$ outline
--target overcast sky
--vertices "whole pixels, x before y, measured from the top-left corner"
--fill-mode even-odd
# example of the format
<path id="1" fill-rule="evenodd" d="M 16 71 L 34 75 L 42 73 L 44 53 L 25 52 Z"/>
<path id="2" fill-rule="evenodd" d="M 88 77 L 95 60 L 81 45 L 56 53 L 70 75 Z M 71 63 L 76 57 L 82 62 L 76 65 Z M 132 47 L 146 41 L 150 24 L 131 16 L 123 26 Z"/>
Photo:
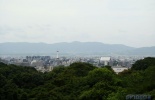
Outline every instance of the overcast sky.
<path id="1" fill-rule="evenodd" d="M 7 42 L 42 42 L 46 43 L 69 42 L 75 41 L 88 42 L 99 42 L 111 44 L 124 44 L 129 46 L 138 47 L 151 46 L 155 46 L 155 0 L 0 0 L 0 43 Z"/>

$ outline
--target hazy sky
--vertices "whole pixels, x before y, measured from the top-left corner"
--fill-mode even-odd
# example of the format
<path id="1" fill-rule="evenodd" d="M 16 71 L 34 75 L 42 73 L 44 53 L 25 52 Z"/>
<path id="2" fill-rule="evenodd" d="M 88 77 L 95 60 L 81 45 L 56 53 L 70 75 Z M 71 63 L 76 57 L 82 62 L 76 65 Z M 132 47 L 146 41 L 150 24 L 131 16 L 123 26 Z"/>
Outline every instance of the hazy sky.
<path id="1" fill-rule="evenodd" d="M 0 43 L 5 42 L 43 42 L 47 43 L 66 42 L 78 41 L 87 42 L 100 42 L 112 44 L 124 44 L 129 46 L 138 47 L 151 46 L 155 46 L 155 0 L 0 0 Z"/>

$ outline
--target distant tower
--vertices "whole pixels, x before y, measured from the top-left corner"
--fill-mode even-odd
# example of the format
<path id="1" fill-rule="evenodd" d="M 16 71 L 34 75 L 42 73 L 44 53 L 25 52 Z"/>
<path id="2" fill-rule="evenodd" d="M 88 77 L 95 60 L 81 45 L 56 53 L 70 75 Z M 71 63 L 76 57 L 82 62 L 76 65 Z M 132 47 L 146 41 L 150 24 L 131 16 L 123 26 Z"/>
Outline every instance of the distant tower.
<path id="1" fill-rule="evenodd" d="M 55 58 L 59 59 L 59 51 L 57 51 L 57 57 Z"/>

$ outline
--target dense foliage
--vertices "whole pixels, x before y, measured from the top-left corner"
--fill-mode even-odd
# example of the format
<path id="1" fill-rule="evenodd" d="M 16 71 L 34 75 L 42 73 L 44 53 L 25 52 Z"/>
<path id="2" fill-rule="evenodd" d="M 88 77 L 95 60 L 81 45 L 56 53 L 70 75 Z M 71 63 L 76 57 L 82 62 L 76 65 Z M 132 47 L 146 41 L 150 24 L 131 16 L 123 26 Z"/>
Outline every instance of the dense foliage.
<path id="1" fill-rule="evenodd" d="M 34 68 L 30 67 L 24 67 L 12 65 L 7 65 L 3 63 L 0 63 L 0 100 L 125 100 L 127 94 L 148 94 L 152 96 L 152 99 L 155 99 L 155 58 L 146 58 L 138 61 L 134 64 L 132 69 L 118 74 L 118 75 L 114 73 L 112 69 L 108 66 L 102 67 L 103 68 L 98 68 L 90 64 L 86 63 L 74 63 L 67 67 L 62 66 L 56 67 L 50 72 L 42 73 L 35 70 Z"/>

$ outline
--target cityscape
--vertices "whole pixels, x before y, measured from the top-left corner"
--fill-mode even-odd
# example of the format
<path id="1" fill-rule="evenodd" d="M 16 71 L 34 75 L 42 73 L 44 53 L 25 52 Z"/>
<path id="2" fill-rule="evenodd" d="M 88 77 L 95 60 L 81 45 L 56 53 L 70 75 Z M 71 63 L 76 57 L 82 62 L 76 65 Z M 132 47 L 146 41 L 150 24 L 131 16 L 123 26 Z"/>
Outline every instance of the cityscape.
<path id="1" fill-rule="evenodd" d="M 2 62 L 8 64 L 12 64 L 22 66 L 29 66 L 33 67 L 37 70 L 41 72 L 47 72 L 52 71 L 53 68 L 59 66 L 68 66 L 76 62 L 82 62 L 89 63 L 93 65 L 98 67 L 111 66 L 114 71 L 118 74 L 118 73 L 123 71 L 126 70 L 130 69 L 134 63 L 138 60 L 143 59 L 146 57 L 144 56 L 94 56 L 88 57 L 76 56 L 78 57 L 70 56 L 61 56 L 59 53 L 59 51 L 57 51 L 54 58 L 54 56 L 28 56 L 14 57 L 4 56 L 0 58 L 0 62 Z"/>

